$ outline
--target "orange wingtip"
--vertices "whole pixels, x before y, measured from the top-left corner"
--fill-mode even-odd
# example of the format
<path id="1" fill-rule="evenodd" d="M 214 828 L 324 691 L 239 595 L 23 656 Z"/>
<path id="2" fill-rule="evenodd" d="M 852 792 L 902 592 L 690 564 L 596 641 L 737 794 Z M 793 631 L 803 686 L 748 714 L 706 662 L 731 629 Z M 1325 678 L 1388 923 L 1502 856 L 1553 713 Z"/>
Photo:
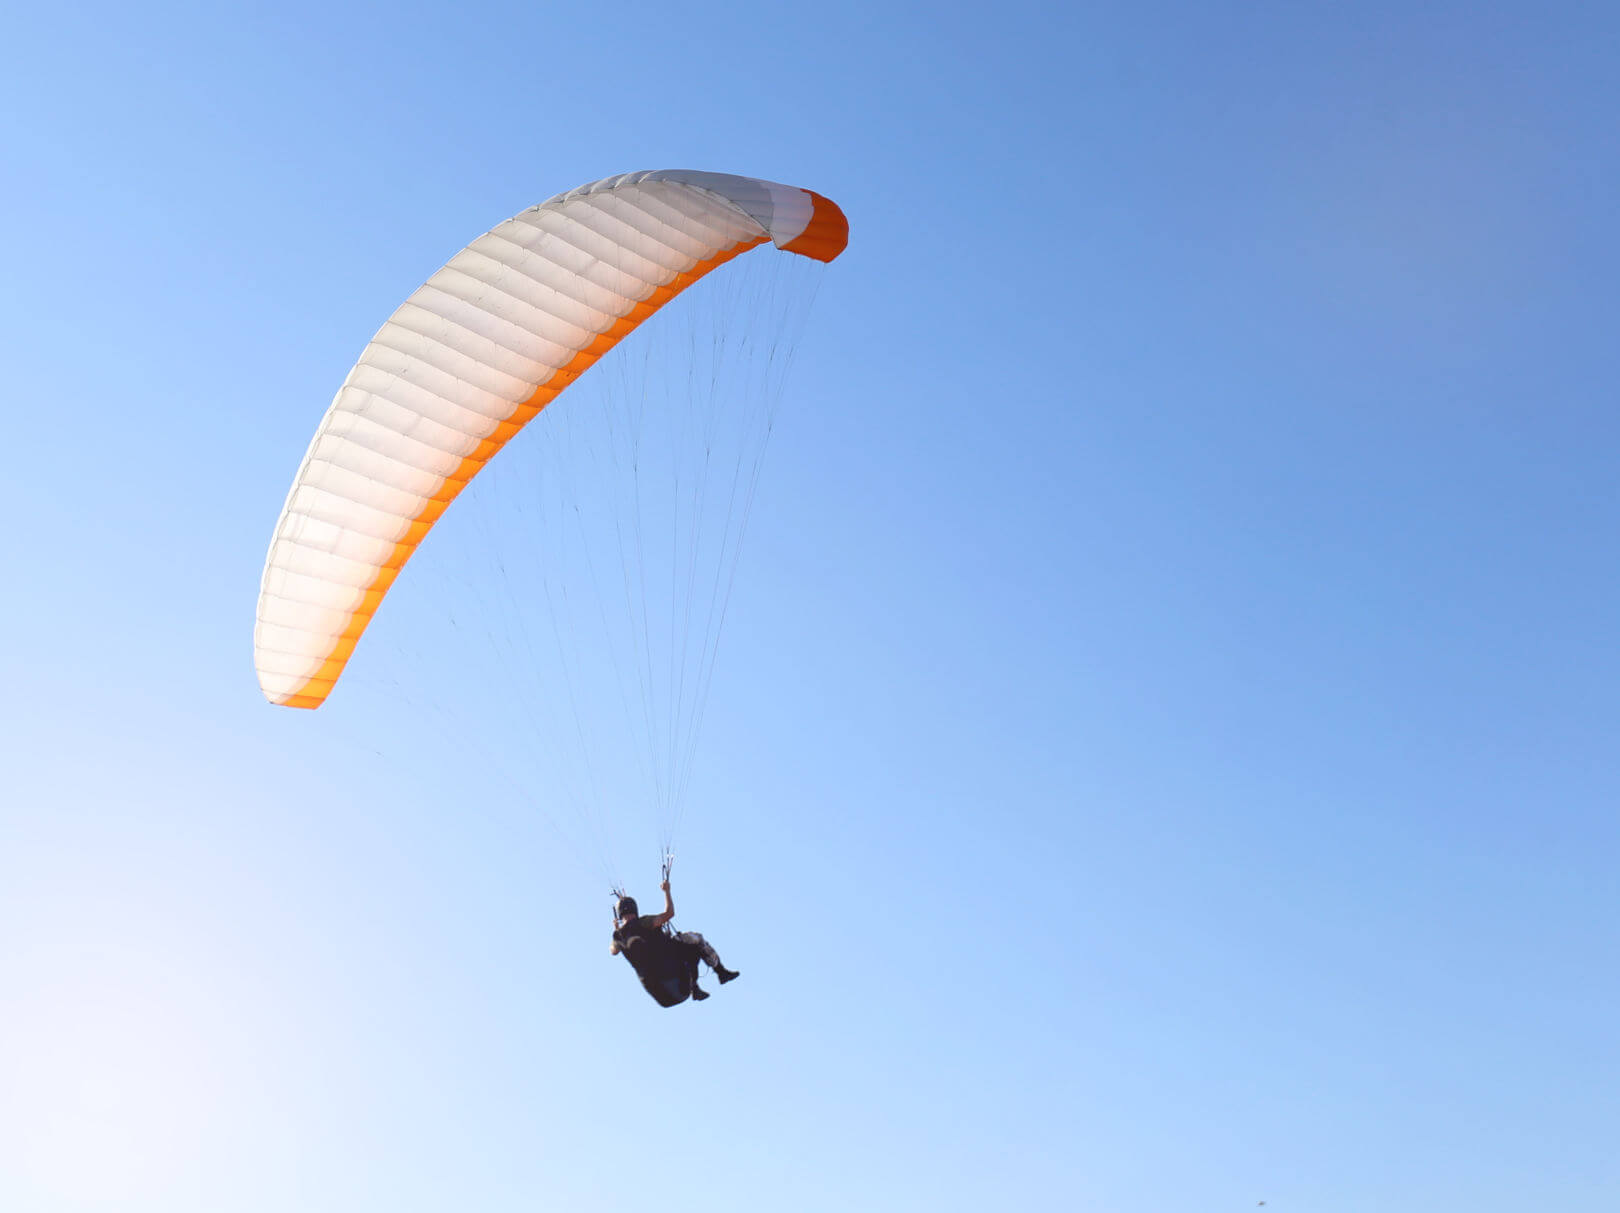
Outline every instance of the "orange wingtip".
<path id="1" fill-rule="evenodd" d="M 829 263 L 847 248 L 849 228 L 846 216 L 838 205 L 820 194 L 806 190 L 813 202 L 813 216 L 803 233 L 782 246 L 784 250 Z"/>

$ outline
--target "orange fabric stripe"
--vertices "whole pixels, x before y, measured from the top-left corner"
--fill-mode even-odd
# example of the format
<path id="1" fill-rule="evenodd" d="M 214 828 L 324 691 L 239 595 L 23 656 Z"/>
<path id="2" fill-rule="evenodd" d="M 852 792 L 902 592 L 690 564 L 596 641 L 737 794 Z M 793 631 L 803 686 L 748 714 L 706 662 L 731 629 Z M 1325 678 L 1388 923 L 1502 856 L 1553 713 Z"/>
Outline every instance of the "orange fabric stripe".
<path id="1" fill-rule="evenodd" d="M 847 248 L 849 228 L 847 218 L 837 204 L 815 192 L 806 190 L 813 202 L 813 215 L 803 234 L 781 247 L 786 251 L 797 253 L 824 262 L 830 262 Z"/>
<path id="2" fill-rule="evenodd" d="M 679 274 L 633 307 L 547 379 L 459 463 L 397 541 L 319 668 L 289 695 L 277 701 L 284 706 L 314 709 L 323 703 L 387 591 L 427 533 L 469 481 L 523 427 L 602 356 L 664 304 L 717 267 L 765 241 L 764 237 L 743 241 Z M 820 223 L 822 203 L 832 208 L 847 237 L 847 222 L 837 207 L 816 194 L 817 212 L 801 241 Z M 830 260 L 836 251 L 821 260 Z"/>

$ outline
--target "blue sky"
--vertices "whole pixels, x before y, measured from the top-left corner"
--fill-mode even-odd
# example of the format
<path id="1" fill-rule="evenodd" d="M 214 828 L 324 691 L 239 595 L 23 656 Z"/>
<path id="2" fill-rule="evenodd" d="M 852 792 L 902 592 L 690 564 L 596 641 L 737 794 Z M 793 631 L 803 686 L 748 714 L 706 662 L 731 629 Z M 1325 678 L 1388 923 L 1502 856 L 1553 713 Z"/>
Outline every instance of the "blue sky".
<path id="1" fill-rule="evenodd" d="M 7 394 L 0 761 L 0 1209 L 23 1210 L 981 1209 L 1409 1211 L 1615 1207 L 1617 828 L 1617 536 L 1615 19 L 1588 5 L 1089 5 L 1080 7 L 311 5 L 38 8 L 13 17 L 0 56 Z M 250 668 L 253 607 L 269 532 L 309 434 L 363 343 L 407 293 L 472 236 L 551 193 L 615 172 L 677 165 L 762 176 L 820 190 L 851 216 L 851 249 L 822 279 L 749 537 L 675 878 L 682 922 L 708 933 L 746 976 L 702 1006 L 659 1012 L 607 952 L 602 891 L 487 768 L 358 695 L 312 715 L 268 708 Z"/>

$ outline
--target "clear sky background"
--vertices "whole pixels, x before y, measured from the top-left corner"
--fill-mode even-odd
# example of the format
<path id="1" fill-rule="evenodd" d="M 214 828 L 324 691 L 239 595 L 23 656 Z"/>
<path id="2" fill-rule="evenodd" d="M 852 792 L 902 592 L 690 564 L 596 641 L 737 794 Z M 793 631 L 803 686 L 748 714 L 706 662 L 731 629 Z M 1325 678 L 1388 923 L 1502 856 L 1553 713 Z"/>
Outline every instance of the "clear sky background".
<path id="1" fill-rule="evenodd" d="M 1617 1010 L 1620 424 L 1616 419 L 1620 16 L 1594 4 L 781 5 L 37 5 L 9 15 L 0 48 L 5 459 L 0 546 L 0 1210 L 168 1213 L 480 1210 L 1062 1210 L 1489 1211 L 1620 1208 Z M 406 717 L 267 707 L 251 672 L 253 606 L 270 530 L 310 433 L 364 341 L 409 292 L 473 235 L 550 194 L 616 171 L 707 168 L 807 185 L 841 202 L 853 224 L 850 251 L 825 273 L 769 462 L 710 710 L 676 885 L 683 923 L 707 932 L 745 976 L 703 1005 L 659 1011 L 607 951 L 603 889 L 558 853 L 523 799 Z M 652 863 L 626 879 L 653 900 Z"/>

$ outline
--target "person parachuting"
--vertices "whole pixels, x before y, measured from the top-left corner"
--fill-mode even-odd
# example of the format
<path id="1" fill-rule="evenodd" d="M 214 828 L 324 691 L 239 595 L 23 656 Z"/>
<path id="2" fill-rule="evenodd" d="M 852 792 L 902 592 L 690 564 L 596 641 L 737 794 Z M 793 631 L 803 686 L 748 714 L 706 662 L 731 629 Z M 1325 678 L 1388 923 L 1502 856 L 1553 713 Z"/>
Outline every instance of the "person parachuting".
<path id="1" fill-rule="evenodd" d="M 610 955 L 624 954 L 648 994 L 663 1007 L 672 1007 L 688 999 L 701 1002 L 710 995 L 698 986 L 699 962 L 706 963 L 724 985 L 741 974 L 725 967 L 713 946 L 698 932 L 671 932 L 668 927 L 675 913 L 669 878 L 673 857 L 665 855 L 660 886 L 666 900 L 661 913 L 641 916 L 636 901 L 621 889 L 615 889 L 614 918 Z"/>
<path id="2" fill-rule="evenodd" d="M 262 692 L 272 704 L 315 710 L 332 694 L 368 626 L 427 534 L 501 449 L 611 348 L 686 287 L 748 250 L 765 244 L 820 264 L 832 261 L 846 248 L 850 227 L 840 207 L 816 192 L 752 178 L 687 170 L 655 170 L 606 178 L 554 197 L 507 220 L 472 242 L 411 295 L 368 343 L 321 419 L 276 522 L 264 567 L 254 629 L 254 663 Z M 723 983 L 735 977 L 697 932 L 668 933 L 673 910 L 665 861 L 663 913 L 646 916 L 619 889 L 613 941 L 661 1005 L 708 997 L 695 981 L 700 960 L 708 962 Z M 673 709 L 660 716 L 660 750 L 689 756 L 715 647 L 707 633 L 690 683 L 680 666 Z M 722 532 L 722 559 L 735 560 L 740 525 Z M 769 371 L 779 351 L 767 342 L 758 347 Z M 752 482 L 739 475 L 731 481 L 748 501 Z M 711 603 L 710 623 L 717 629 L 725 607 Z"/>

